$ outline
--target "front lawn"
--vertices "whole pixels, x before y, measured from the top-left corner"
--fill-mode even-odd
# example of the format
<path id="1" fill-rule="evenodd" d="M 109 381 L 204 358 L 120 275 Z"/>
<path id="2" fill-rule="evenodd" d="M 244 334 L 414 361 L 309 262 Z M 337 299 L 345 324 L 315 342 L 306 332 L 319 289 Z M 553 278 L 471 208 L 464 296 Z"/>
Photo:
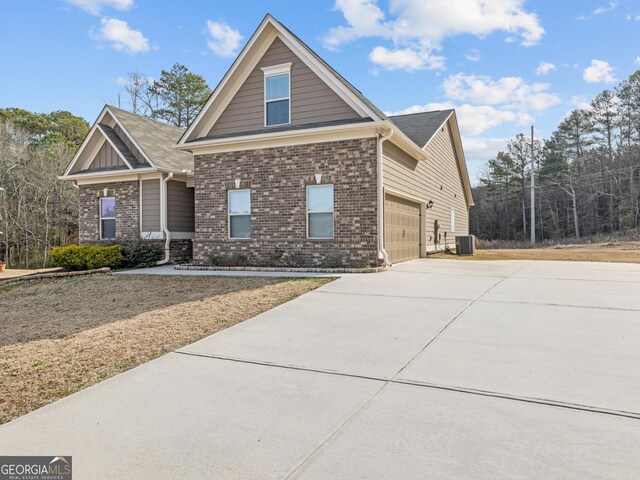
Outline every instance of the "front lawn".
<path id="1" fill-rule="evenodd" d="M 546 247 L 519 249 L 478 249 L 475 256 L 460 256 L 441 253 L 429 255 L 430 258 L 435 258 L 469 260 L 543 260 L 566 261 L 595 262 L 636 263 L 640 263 L 640 242 L 608 242 L 597 244 L 569 245 L 562 245 Z"/>
<path id="2" fill-rule="evenodd" d="M 92 276 L 34 281 L 0 289 L 0 424 L 173 350 L 247 319 L 327 283 L 329 279 L 283 279 L 248 277 L 172 277 L 129 275 L 96 275 Z"/>

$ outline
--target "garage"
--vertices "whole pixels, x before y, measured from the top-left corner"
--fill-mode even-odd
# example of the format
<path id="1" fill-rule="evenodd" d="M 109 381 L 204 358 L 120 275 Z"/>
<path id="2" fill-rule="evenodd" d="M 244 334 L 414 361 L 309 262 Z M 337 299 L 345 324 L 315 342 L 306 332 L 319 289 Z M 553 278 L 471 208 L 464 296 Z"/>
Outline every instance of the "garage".
<path id="1" fill-rule="evenodd" d="M 394 195 L 386 194 L 385 197 L 384 216 L 385 220 L 385 248 L 389 256 L 390 263 L 396 263 L 413 259 L 420 257 L 421 204 Z"/>

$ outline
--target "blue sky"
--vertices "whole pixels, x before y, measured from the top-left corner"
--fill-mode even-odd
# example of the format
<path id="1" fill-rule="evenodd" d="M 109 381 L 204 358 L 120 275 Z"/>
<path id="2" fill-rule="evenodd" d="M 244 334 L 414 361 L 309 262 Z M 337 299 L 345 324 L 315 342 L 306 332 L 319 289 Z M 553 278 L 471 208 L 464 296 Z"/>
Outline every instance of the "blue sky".
<path id="1" fill-rule="evenodd" d="M 260 1 L 64 0 L 4 0 L 0 5 L 0 24 L 4 40 L 0 45 L 0 107 L 15 106 L 43 113 L 64 108 L 92 122 L 105 102 L 115 102 L 120 88 L 118 78 L 136 70 L 154 78 L 177 62 L 204 76 L 213 89 L 267 11 L 285 24 L 385 112 L 402 112 L 457 107 L 471 176 L 475 178 L 485 160 L 504 147 L 507 139 L 535 124 L 539 136 L 547 136 L 566 113 L 640 68 L 640 0 L 525 1 L 521 0 L 493 0 L 486 5 L 480 0 L 334 0 L 307 2 L 288 0 Z"/>

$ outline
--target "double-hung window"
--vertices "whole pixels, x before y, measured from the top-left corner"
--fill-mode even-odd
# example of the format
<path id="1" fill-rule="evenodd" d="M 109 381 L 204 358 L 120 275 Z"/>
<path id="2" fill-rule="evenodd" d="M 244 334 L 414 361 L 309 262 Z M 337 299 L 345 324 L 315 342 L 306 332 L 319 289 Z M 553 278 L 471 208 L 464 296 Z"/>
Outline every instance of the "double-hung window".
<path id="1" fill-rule="evenodd" d="M 265 126 L 285 125 L 290 123 L 290 73 L 291 63 L 286 64 L 262 68 L 264 75 L 264 95 L 265 103 L 264 107 L 265 115 Z"/>
<path id="2" fill-rule="evenodd" d="M 228 190 L 228 218 L 229 238 L 244 239 L 250 238 L 251 234 L 251 207 L 250 190 Z"/>
<path id="3" fill-rule="evenodd" d="M 320 239 L 327 238 L 333 238 L 334 234 L 334 185 L 311 185 L 307 187 L 307 237 Z"/>
<path id="4" fill-rule="evenodd" d="M 116 206 L 115 201 L 115 197 L 103 197 L 99 199 L 100 203 L 99 208 L 100 212 L 100 239 L 114 239 L 116 236 L 116 229 L 115 210 Z"/>

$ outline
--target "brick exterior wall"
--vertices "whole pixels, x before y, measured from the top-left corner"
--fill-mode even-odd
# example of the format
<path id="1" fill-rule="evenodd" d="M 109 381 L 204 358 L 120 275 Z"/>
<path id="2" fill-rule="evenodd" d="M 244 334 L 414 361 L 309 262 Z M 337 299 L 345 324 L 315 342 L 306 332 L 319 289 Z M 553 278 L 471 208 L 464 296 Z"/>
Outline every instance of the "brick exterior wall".
<path id="1" fill-rule="evenodd" d="M 104 188 L 108 188 L 108 196 L 116 197 L 116 232 L 117 240 L 136 240 L 140 238 L 139 221 L 139 181 L 126 181 L 100 184 L 84 185 L 79 186 L 79 243 L 94 243 L 100 241 L 100 230 L 99 197 L 102 197 Z"/>
<path id="2" fill-rule="evenodd" d="M 288 266 L 377 266 L 376 138 L 359 139 L 195 156 L 195 217 L 194 264 L 205 265 L 214 257 L 222 263 L 246 262 L 251 265 Z M 306 186 L 316 184 L 315 174 L 322 174 L 321 184 L 334 184 L 334 239 L 307 239 L 306 209 Z M 240 189 L 251 189 L 251 239 L 228 239 L 227 191 L 236 188 L 235 179 L 241 179 Z"/>

